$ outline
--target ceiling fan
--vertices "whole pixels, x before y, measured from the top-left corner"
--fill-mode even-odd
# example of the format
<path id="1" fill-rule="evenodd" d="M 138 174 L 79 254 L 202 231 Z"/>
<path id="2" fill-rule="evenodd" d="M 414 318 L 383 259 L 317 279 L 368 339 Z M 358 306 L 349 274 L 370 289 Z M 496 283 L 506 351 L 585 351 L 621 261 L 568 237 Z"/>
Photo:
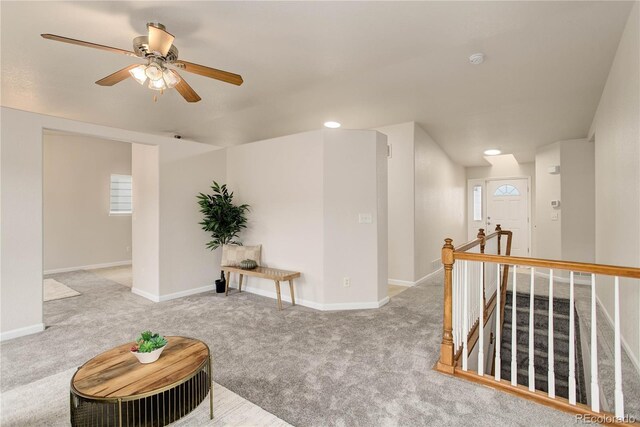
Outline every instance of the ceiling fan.
<path id="1" fill-rule="evenodd" d="M 185 71 L 240 86 L 244 82 L 240 75 L 212 68 L 178 59 L 178 50 L 173 43 L 175 37 L 167 32 L 164 25 L 157 23 L 147 23 L 148 35 L 133 38 L 133 51 L 126 50 L 65 37 L 51 34 L 40 34 L 43 38 L 112 52 L 147 60 L 146 64 L 134 64 L 113 73 L 95 82 L 97 84 L 103 86 L 112 86 L 131 76 L 142 85 L 148 81 L 148 88 L 159 91 L 175 87 L 187 102 L 197 102 L 202 99 L 183 78 L 179 75 L 177 71 L 168 67 L 172 66 Z"/>

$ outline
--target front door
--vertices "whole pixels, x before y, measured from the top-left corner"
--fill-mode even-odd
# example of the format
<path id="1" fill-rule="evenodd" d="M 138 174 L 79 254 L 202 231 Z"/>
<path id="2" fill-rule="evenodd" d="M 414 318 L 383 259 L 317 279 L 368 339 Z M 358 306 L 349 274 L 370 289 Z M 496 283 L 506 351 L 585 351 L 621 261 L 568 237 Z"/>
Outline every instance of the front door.
<path id="1" fill-rule="evenodd" d="M 488 234 L 494 230 L 496 225 L 500 223 L 502 230 L 508 230 L 513 232 L 511 251 L 511 256 L 529 256 L 529 234 L 528 179 L 509 179 L 507 180 L 493 180 L 487 181 L 487 194 L 486 198 L 487 202 L 487 224 Z"/>

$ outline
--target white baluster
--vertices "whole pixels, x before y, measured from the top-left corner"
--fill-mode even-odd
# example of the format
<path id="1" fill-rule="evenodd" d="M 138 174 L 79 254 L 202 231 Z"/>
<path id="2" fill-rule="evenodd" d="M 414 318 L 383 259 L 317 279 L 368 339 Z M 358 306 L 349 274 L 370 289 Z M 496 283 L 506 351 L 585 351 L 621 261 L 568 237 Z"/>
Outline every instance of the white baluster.
<path id="1" fill-rule="evenodd" d="M 517 266 L 513 266 L 513 278 L 512 301 L 512 313 L 511 329 L 512 333 L 511 346 L 511 385 L 517 385 L 517 311 L 516 307 L 517 303 L 516 295 L 517 291 Z"/>
<path id="2" fill-rule="evenodd" d="M 591 407 L 594 412 L 600 412 L 600 395 L 598 379 L 598 371 L 597 328 L 596 301 L 595 274 L 591 274 L 591 355 L 590 359 L 591 365 Z"/>
<path id="3" fill-rule="evenodd" d="M 496 306 L 495 313 L 496 311 L 496 325 L 495 329 L 496 333 L 495 360 L 494 367 L 495 365 L 495 380 L 500 382 L 501 378 L 501 347 L 501 302 L 500 269 L 500 264 L 497 264 L 497 271 L 496 275 L 497 279 Z"/>
<path id="4" fill-rule="evenodd" d="M 534 350 L 534 312 L 535 308 L 534 299 L 534 289 L 535 268 L 531 267 L 530 288 L 530 304 L 529 333 L 529 352 L 528 381 L 528 386 L 530 391 L 535 391 L 535 370 L 534 359 L 535 355 Z"/>
<path id="5" fill-rule="evenodd" d="M 616 275 L 614 285 L 614 322 L 615 328 L 614 332 L 615 360 L 615 416 L 621 421 L 624 417 L 624 403 L 622 387 L 622 377 L 621 354 L 620 322 L 619 284 L 619 277 Z"/>
<path id="6" fill-rule="evenodd" d="M 468 289 L 469 285 L 468 280 L 468 261 L 464 260 L 463 263 L 463 321 L 464 326 L 463 341 L 462 367 L 465 372 L 468 368 L 468 332 L 469 328 L 468 309 Z"/>
<path id="7" fill-rule="evenodd" d="M 555 384 L 554 361 L 553 324 L 553 269 L 550 269 L 549 276 L 549 296 L 548 319 L 548 393 L 549 397 L 555 398 Z"/>
<path id="8" fill-rule="evenodd" d="M 478 357 L 478 374 L 483 377 L 484 373 L 484 308 L 483 290 L 484 286 L 484 263 L 482 261 L 480 271 L 480 283 L 478 297 L 479 306 L 478 304 L 479 312 L 479 322 Z"/>
<path id="9" fill-rule="evenodd" d="M 575 369 L 575 344 L 574 317 L 574 272 L 570 271 L 570 290 L 569 323 L 569 376 L 568 380 L 569 390 L 569 402 L 574 405 L 576 404 L 576 392 Z"/>
<path id="10" fill-rule="evenodd" d="M 458 320 L 459 310 L 458 289 L 460 276 L 459 273 L 459 266 L 456 262 L 453 267 L 453 277 L 452 298 L 453 316 L 452 320 L 453 324 L 453 329 L 454 353 L 459 347 L 459 324 Z"/>

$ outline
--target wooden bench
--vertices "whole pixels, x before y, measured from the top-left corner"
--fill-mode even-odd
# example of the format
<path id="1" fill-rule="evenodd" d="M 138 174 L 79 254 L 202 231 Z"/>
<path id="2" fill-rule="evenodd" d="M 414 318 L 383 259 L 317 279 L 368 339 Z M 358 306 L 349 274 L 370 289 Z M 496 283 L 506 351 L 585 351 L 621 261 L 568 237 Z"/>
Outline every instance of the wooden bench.
<path id="1" fill-rule="evenodd" d="M 293 279 L 300 277 L 301 273 L 299 272 L 283 270 L 265 267 L 259 267 L 249 270 L 236 267 L 222 267 L 222 271 L 226 272 L 226 282 L 225 297 L 228 293 L 231 273 L 239 273 L 239 284 L 238 289 L 240 293 L 242 286 L 244 276 L 251 276 L 275 281 L 278 309 L 282 310 L 280 282 L 288 281 L 289 283 L 292 306 L 295 305 Z"/>

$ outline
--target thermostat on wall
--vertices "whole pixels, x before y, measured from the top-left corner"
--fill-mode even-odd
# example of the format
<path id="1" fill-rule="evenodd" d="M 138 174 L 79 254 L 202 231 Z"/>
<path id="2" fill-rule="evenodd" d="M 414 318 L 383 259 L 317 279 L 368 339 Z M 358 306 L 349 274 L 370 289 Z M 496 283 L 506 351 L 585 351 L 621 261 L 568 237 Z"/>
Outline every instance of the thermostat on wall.
<path id="1" fill-rule="evenodd" d="M 551 174 L 559 174 L 560 172 L 560 167 L 559 165 L 555 165 L 553 166 L 549 166 L 548 169 L 548 173 Z"/>
<path id="2" fill-rule="evenodd" d="M 557 209 L 560 207 L 560 201 L 558 200 L 552 200 L 551 203 L 552 208 Z"/>

